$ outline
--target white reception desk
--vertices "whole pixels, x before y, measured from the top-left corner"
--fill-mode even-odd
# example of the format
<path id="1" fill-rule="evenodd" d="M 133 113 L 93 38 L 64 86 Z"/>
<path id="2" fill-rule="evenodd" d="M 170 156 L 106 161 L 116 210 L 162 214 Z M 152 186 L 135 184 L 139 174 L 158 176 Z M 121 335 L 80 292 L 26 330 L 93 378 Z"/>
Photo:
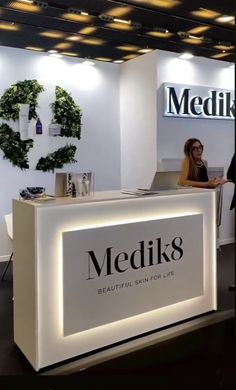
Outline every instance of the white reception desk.
<path id="1" fill-rule="evenodd" d="M 59 198 L 51 202 L 13 201 L 14 266 L 13 270 L 14 296 L 14 340 L 35 370 L 81 355 L 118 342 L 216 309 L 216 222 L 215 191 L 188 188 L 162 192 L 156 195 L 139 197 L 121 194 L 117 191 L 99 192 L 88 198 Z"/>

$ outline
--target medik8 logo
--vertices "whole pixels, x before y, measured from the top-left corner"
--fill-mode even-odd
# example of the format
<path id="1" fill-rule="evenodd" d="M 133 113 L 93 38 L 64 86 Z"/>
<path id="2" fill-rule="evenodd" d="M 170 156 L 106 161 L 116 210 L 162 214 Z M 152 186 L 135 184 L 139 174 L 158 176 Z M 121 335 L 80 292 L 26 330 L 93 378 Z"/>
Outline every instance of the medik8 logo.
<path id="1" fill-rule="evenodd" d="M 118 253 L 114 247 L 107 247 L 102 258 L 98 258 L 94 250 L 85 251 L 88 255 L 88 276 L 86 280 L 91 280 L 103 276 L 109 276 L 118 273 L 124 273 L 131 269 L 136 270 L 152 266 L 159 266 L 163 263 L 182 260 L 183 254 L 183 239 L 180 237 L 174 237 L 170 243 L 163 243 L 160 237 L 152 241 L 152 240 L 146 242 L 142 241 L 138 242 L 138 248 L 134 249 L 131 253 L 124 251 Z"/>
<path id="2" fill-rule="evenodd" d="M 172 117 L 191 118 L 218 119 L 224 119 L 233 120 L 235 117 L 235 100 L 233 100 L 233 91 L 225 91 L 213 88 L 193 86 L 184 86 L 176 84 L 164 84 L 164 116 Z"/>

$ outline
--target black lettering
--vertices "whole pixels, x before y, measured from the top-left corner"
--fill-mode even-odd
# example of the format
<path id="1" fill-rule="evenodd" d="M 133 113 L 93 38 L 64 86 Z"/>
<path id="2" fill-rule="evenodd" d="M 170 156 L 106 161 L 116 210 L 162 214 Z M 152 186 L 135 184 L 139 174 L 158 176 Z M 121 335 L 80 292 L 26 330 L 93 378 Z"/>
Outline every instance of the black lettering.
<path id="1" fill-rule="evenodd" d="M 121 273 L 126 271 L 128 268 L 128 267 L 122 270 L 119 266 L 119 263 L 122 262 L 127 261 L 128 259 L 128 254 L 126 252 L 123 252 L 119 253 L 116 257 L 114 261 L 114 266 L 117 272 Z M 123 259 L 120 259 L 120 258 L 123 254 Z"/>
<path id="2" fill-rule="evenodd" d="M 235 100 L 232 100 L 232 106 L 231 103 L 231 96 L 230 92 L 227 92 L 225 93 L 226 97 L 226 116 L 227 116 L 231 117 L 231 113 L 235 118 Z"/>
<path id="3" fill-rule="evenodd" d="M 175 237 L 172 241 L 172 246 L 174 249 L 174 250 L 171 255 L 171 258 L 174 260 L 180 260 L 182 258 L 183 254 L 183 249 L 181 248 L 183 241 L 181 237 Z M 178 243 L 177 244 L 177 239 L 180 242 Z"/>
<path id="4" fill-rule="evenodd" d="M 190 108 L 191 112 L 195 115 L 201 115 L 202 113 L 201 109 L 200 111 L 196 111 L 195 105 L 196 106 L 202 105 L 202 98 L 198 96 L 193 98 L 192 98 L 190 102 Z"/>
<path id="5" fill-rule="evenodd" d="M 140 245 L 140 249 L 138 249 L 133 252 L 132 253 L 130 257 L 130 264 L 133 269 L 137 269 L 146 267 L 145 266 L 144 261 L 145 260 L 144 255 L 144 241 L 140 241 L 139 243 Z M 135 258 L 136 254 L 140 254 L 139 259 L 140 257 L 140 262 L 137 266 L 135 263 Z"/>
<path id="6" fill-rule="evenodd" d="M 185 114 L 189 114 L 188 108 L 189 100 L 189 93 L 190 89 L 187 88 L 183 90 L 183 92 L 179 103 L 174 87 L 168 87 L 169 91 L 169 104 L 168 113 L 175 114 L 175 113 L 179 114 L 181 109 L 182 104 L 183 104 L 183 108 L 182 113 Z M 175 110 L 176 111 L 172 111 L 172 103 L 173 103 Z"/>
<path id="7" fill-rule="evenodd" d="M 224 116 L 224 93 L 222 92 L 220 93 L 219 94 L 219 98 L 220 96 L 219 101 L 219 116 Z"/>
<path id="8" fill-rule="evenodd" d="M 103 260 L 101 268 L 95 255 L 94 251 L 86 251 L 87 254 L 88 252 L 88 276 L 87 280 L 94 279 L 94 277 L 91 277 L 91 273 L 90 260 L 92 260 L 92 263 L 96 271 L 99 277 L 106 261 L 107 266 L 106 273 L 107 271 L 106 275 L 110 275 L 112 274 L 111 269 L 111 249 L 114 247 L 109 247 L 108 249 L 107 247 Z"/>
<path id="9" fill-rule="evenodd" d="M 166 262 L 170 262 L 172 260 L 167 256 L 166 252 L 167 248 L 171 245 L 170 244 L 166 244 L 164 245 L 165 247 L 164 251 L 162 251 L 161 244 L 161 238 L 158 238 L 157 241 L 157 254 L 158 264 L 161 264 L 162 262 L 162 257 L 164 258 Z"/>
<path id="10" fill-rule="evenodd" d="M 205 115 L 210 116 L 216 116 L 216 91 L 211 91 L 211 97 L 206 98 L 204 101 L 203 106 L 203 111 Z M 211 103 L 211 112 L 210 110 L 209 103 Z"/>

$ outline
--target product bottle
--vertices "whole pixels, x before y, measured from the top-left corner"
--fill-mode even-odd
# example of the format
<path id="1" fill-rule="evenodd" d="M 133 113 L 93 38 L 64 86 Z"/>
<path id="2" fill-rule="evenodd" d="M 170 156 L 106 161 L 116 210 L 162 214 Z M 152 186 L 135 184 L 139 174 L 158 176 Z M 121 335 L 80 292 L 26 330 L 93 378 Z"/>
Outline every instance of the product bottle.
<path id="1" fill-rule="evenodd" d="M 42 134 L 42 124 L 39 118 L 37 118 L 36 127 L 36 134 Z"/>

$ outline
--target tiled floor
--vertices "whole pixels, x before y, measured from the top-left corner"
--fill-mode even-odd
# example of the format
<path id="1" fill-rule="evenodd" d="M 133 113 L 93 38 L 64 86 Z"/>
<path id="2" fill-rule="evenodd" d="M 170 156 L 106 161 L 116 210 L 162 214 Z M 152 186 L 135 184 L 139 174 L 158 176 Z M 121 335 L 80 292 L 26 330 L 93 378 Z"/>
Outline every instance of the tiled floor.
<path id="1" fill-rule="evenodd" d="M 109 377 L 113 377 L 113 387 L 114 387 L 114 377 L 120 378 L 115 381 L 116 386 L 122 376 L 129 377 L 129 389 L 136 382 L 136 387 L 143 383 L 143 388 L 150 388 L 151 385 L 145 386 L 145 377 L 157 378 L 159 386 L 155 387 L 156 381 L 154 381 L 154 388 L 161 389 L 170 388 L 165 386 L 175 387 L 178 380 L 184 386 L 190 389 L 203 387 L 209 389 L 236 389 L 236 385 L 230 387 L 236 380 L 236 354 L 234 350 L 236 324 L 234 318 L 229 318 L 224 321 L 185 334 L 179 337 L 151 346 L 95 365 L 85 370 L 72 372 L 67 379 L 80 380 L 99 377 L 99 381 L 109 381 Z M 10 381 L 11 377 L 18 375 L 30 377 L 39 377 L 41 381 L 46 380 L 47 371 L 36 373 L 24 357 L 20 350 L 15 345 L 13 339 L 13 327 L 12 276 L 10 268 L 5 281 L 0 283 L 0 377 L 7 375 L 4 379 Z M 235 293 L 228 290 L 228 286 L 234 282 L 235 267 L 234 254 L 234 244 L 222 246 L 218 254 L 218 303 L 219 311 L 233 310 Z M 65 380 L 65 376 L 61 376 L 60 382 L 56 377 L 52 389 L 54 390 Z M 59 375 L 66 372 L 65 365 L 61 365 L 57 371 Z M 5 264 L 0 262 L 0 273 Z M 126 388 L 123 380 L 119 387 Z M 5 390 L 6 382 L 4 387 L 0 387 Z M 131 381 L 134 376 L 134 382 Z"/>

